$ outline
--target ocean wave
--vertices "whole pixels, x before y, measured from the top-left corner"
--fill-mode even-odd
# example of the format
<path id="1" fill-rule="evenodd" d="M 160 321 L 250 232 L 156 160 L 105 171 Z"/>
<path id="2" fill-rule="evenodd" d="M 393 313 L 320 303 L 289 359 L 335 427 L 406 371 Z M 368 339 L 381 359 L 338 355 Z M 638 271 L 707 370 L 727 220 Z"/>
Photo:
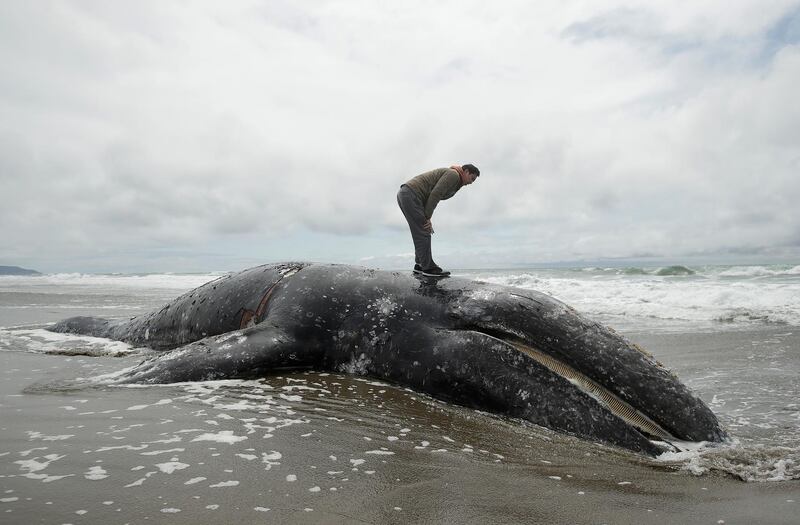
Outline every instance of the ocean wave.
<path id="1" fill-rule="evenodd" d="M 63 304 L 59 305 L 55 304 L 29 304 L 25 305 L 14 305 L 2 306 L 3 309 L 10 310 L 21 310 L 46 308 L 50 310 L 84 310 L 89 306 L 93 310 L 131 310 L 136 311 L 141 310 L 141 306 L 128 304 L 108 305 L 100 305 L 92 304 L 88 306 L 86 304 Z"/>
<path id="2" fill-rule="evenodd" d="M 623 328 L 639 327 L 671 329 L 689 327 L 708 329 L 758 325 L 800 325 L 800 281 L 778 282 L 767 280 L 739 280 L 734 282 L 720 279 L 676 279 L 653 275 L 615 278 L 595 277 L 573 277 L 577 274 L 531 273 L 483 274 L 476 275 L 480 280 L 493 284 L 511 286 L 543 292 L 569 304 L 581 312 L 605 324 Z"/>
<path id="3" fill-rule="evenodd" d="M 741 307 L 737 307 L 725 312 L 721 313 L 714 318 L 714 321 L 722 323 L 773 324 L 784 325 L 789 324 L 789 320 L 786 315 L 779 312 L 761 311 L 756 311 Z"/>
<path id="4" fill-rule="evenodd" d="M 796 266 L 790 267 L 742 266 L 737 266 L 728 268 L 718 273 L 719 276 L 724 277 L 749 278 L 760 277 L 793 277 L 800 276 L 800 265 Z"/>
<path id="5" fill-rule="evenodd" d="M 610 267 L 601 267 L 593 266 L 569 269 L 568 271 L 573 273 L 594 276 L 611 276 L 630 277 L 646 276 L 669 277 L 696 276 L 710 278 L 740 279 L 744 280 L 768 277 L 784 277 L 793 278 L 800 277 L 800 265 L 755 265 L 733 266 L 691 266 L 680 264 L 658 267 L 644 266 Z M 545 272 L 558 273 L 558 270 L 541 270 Z"/>
<path id="6" fill-rule="evenodd" d="M 726 473 L 746 482 L 780 482 L 800 479 L 800 449 L 789 446 L 774 446 L 755 444 L 743 445 L 736 441 L 720 445 L 711 445 L 704 443 L 681 452 L 670 452 L 663 454 L 657 458 L 659 462 L 675 466 L 699 476 L 712 472 Z"/>
<path id="7" fill-rule="evenodd" d="M 617 270 L 617 272 L 626 275 L 648 275 L 647 270 L 643 268 L 633 267 L 629 267 L 621 270 Z"/>
<path id="8" fill-rule="evenodd" d="M 114 341 L 107 339 L 88 336 L 50 332 L 40 327 L 20 327 L 16 328 L 0 328 L 0 351 L 10 351 L 65 355 L 109 356 L 116 357 L 138 353 L 144 350 L 119 341 Z"/>
<path id="9" fill-rule="evenodd" d="M 687 267 L 679 265 L 671 266 L 660 268 L 655 272 L 655 275 L 662 276 L 682 276 L 695 275 L 696 273 L 695 271 Z"/>
<path id="10" fill-rule="evenodd" d="M 63 286 L 96 286 L 110 288 L 167 289 L 188 290 L 199 286 L 227 274 L 227 272 L 214 272 L 202 274 L 173 274 L 169 273 L 153 274 L 99 274 L 65 273 L 48 274 L 39 276 L 0 276 L 0 284 L 6 285 L 39 288 L 46 285 Z"/>

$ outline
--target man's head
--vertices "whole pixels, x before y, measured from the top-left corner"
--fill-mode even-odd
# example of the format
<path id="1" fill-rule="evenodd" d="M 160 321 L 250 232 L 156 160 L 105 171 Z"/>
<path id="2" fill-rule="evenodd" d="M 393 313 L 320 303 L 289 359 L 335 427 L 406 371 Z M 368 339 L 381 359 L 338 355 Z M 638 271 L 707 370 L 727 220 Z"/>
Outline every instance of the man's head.
<path id="1" fill-rule="evenodd" d="M 462 168 L 467 174 L 467 179 L 463 184 L 469 184 L 473 183 L 480 174 L 479 169 L 475 165 L 471 164 L 463 164 Z"/>

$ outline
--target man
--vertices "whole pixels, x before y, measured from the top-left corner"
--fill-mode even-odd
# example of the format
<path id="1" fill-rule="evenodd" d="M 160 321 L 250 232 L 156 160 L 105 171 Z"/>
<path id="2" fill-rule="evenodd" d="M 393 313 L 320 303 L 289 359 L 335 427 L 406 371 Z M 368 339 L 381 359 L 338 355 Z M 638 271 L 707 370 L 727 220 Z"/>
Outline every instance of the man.
<path id="1" fill-rule="evenodd" d="M 444 271 L 433 262 L 431 250 L 431 235 L 434 231 L 431 222 L 431 218 L 436 207 L 441 200 L 446 200 L 453 196 L 462 187 L 473 183 L 480 174 L 479 169 L 470 163 L 462 166 L 455 165 L 448 168 L 440 168 L 418 175 L 402 185 L 397 195 L 398 203 L 409 225 L 415 249 L 415 263 L 414 272 L 428 276 L 441 277 L 448 276 L 451 272 Z"/>

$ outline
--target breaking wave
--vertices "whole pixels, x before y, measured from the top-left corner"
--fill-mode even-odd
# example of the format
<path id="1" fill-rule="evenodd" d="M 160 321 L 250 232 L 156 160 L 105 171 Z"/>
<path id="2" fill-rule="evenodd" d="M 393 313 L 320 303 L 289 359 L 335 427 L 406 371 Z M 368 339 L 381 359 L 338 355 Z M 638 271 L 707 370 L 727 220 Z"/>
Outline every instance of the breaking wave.
<path id="1" fill-rule="evenodd" d="M 800 325 L 800 266 L 770 267 L 717 267 L 691 268 L 684 266 L 671 266 L 664 268 L 591 268 L 583 269 L 474 272 L 463 275 L 491 283 L 535 290 L 546 293 L 559 299 L 601 322 L 623 329 L 725 329 L 758 325 Z"/>
<path id="2" fill-rule="evenodd" d="M 136 348 L 126 343 L 103 338 L 72 334 L 50 332 L 40 327 L 20 327 L 16 328 L 0 328 L 0 351 L 15 351 L 62 355 L 108 356 L 117 357 L 139 353 L 146 350 Z"/>
<path id="3" fill-rule="evenodd" d="M 670 267 L 659 268 L 655 273 L 655 275 L 662 276 L 675 276 L 694 275 L 697 273 L 691 269 L 684 266 L 668 266 Z"/>
<path id="4" fill-rule="evenodd" d="M 691 450 L 675 453 L 669 452 L 659 456 L 658 461 L 675 466 L 699 476 L 715 471 L 725 473 L 747 482 L 775 482 L 796 480 L 800 479 L 800 451 L 795 447 L 760 445 L 744 445 L 735 442 L 730 444 L 714 446 L 701 445 Z"/>

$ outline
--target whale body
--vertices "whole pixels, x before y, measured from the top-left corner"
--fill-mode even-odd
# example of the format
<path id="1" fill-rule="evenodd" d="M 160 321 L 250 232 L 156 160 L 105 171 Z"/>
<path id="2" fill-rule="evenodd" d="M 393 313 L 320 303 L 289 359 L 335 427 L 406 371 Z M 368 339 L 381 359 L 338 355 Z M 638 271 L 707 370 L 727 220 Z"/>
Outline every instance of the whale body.
<path id="1" fill-rule="evenodd" d="M 456 278 L 434 279 L 406 273 L 375 270 L 352 266 L 297 262 L 263 265 L 219 278 L 181 296 L 156 311 L 124 321 L 79 316 L 55 323 L 49 330 L 105 337 L 164 352 L 116 375 L 115 383 L 164 383 L 235 378 L 256 378 L 290 370 L 332 371 L 366 375 L 409 387 L 449 402 L 517 418 L 572 435 L 650 455 L 662 453 L 672 441 L 722 441 L 726 436 L 712 411 L 675 376 L 649 354 L 609 328 L 588 319 L 560 301 L 539 292 Z"/>

